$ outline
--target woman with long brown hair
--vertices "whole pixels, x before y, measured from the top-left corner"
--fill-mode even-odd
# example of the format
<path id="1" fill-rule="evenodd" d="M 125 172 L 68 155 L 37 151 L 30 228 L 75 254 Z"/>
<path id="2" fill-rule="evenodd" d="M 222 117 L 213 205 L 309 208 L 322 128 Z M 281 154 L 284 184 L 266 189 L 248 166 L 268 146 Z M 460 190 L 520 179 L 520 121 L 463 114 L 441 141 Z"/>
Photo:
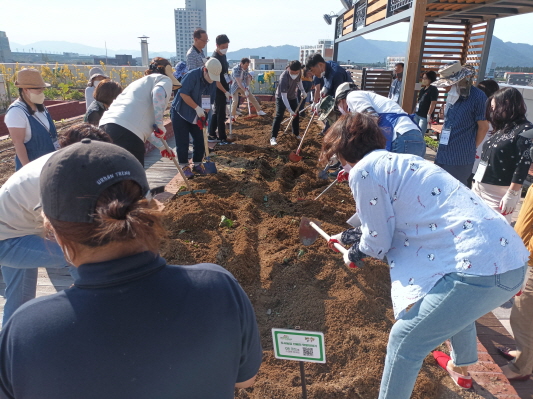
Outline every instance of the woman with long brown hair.
<path id="1" fill-rule="evenodd" d="M 145 72 L 145 76 L 133 82 L 116 98 L 100 120 L 99 126 L 110 135 L 114 143 L 129 151 L 144 165 L 144 156 L 145 150 L 144 143 L 148 140 L 156 147 L 160 149 L 162 156 L 171 157 L 158 139 L 152 134 L 154 130 L 153 125 L 156 125 L 161 132 L 166 132 L 163 122 L 163 116 L 173 90 L 182 86 L 173 75 L 173 70 L 169 61 L 161 57 L 155 57 Z"/>
<path id="2" fill-rule="evenodd" d="M 87 139 L 55 153 L 43 167 L 40 180 L 42 208 L 49 233 L 53 235 L 69 261 L 78 268 L 79 276 L 72 287 L 62 292 L 27 303 L 25 308 L 13 315 L 0 334 L 0 365 L 0 396 L 15 398 L 37 397 L 43 399 L 75 397 L 79 399 L 100 398 L 128 399 L 143 398 L 178 398 L 229 399 L 234 397 L 234 389 L 252 386 L 262 360 L 262 351 L 254 311 L 246 295 L 233 276 L 221 266 L 210 264 L 170 266 L 159 254 L 159 244 L 164 233 L 159 213 L 150 198 L 148 182 L 142 165 L 127 151 L 113 144 L 96 142 Z M 17 346 L 16 352 L 6 349 Z"/>
<path id="3" fill-rule="evenodd" d="M 336 155 L 349 175 L 348 179 L 355 201 L 360 223 L 351 229 L 332 237 L 332 241 L 352 246 L 343 260 L 350 266 L 368 256 L 380 259 L 386 258 L 390 268 L 392 287 L 391 294 L 396 322 L 391 330 L 380 391 L 379 399 L 408 399 L 423 361 L 429 351 L 450 338 L 453 349 L 451 357 L 441 352 L 434 352 L 435 359 L 452 377 L 457 384 L 465 388 L 473 386 L 465 366 L 477 363 L 477 352 L 475 320 L 503 303 L 518 291 L 524 279 L 526 262 L 529 254 L 521 240 L 510 226 L 467 188 L 441 168 L 415 155 L 385 152 L 385 139 L 378 126 L 377 119 L 369 114 L 357 113 L 342 116 L 330 129 L 324 140 L 321 160 L 325 161 Z"/>

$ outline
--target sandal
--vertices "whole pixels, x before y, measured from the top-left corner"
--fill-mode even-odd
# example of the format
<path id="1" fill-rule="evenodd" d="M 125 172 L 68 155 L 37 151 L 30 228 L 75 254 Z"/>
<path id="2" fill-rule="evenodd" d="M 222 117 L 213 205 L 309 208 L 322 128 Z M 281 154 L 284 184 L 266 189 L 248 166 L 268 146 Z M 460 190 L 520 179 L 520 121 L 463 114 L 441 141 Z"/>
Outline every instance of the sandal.
<path id="1" fill-rule="evenodd" d="M 448 355 L 439 351 L 434 351 L 433 355 L 439 366 L 446 370 L 452 379 L 456 384 L 458 386 L 464 389 L 468 389 L 472 388 L 472 378 L 469 376 L 465 376 L 454 371 L 448 368 L 448 363 L 452 358 Z"/>

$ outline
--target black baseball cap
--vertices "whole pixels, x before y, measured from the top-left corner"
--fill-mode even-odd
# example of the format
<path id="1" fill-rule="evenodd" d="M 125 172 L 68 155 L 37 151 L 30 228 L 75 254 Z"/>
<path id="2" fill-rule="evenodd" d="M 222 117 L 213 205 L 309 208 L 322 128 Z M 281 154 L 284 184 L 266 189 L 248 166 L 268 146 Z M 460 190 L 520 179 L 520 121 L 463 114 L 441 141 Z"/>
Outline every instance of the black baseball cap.
<path id="1" fill-rule="evenodd" d="M 147 195 L 149 191 L 149 186 L 143 166 L 131 153 L 115 144 L 95 141 L 85 138 L 81 142 L 73 144 L 58 151 L 50 157 L 42 170 L 40 178 L 41 204 L 45 215 L 49 218 L 61 221 L 88 223 L 93 223 L 97 200 L 103 191 L 114 184 L 126 180 L 131 180 L 137 183 L 141 188 L 143 195 Z"/>

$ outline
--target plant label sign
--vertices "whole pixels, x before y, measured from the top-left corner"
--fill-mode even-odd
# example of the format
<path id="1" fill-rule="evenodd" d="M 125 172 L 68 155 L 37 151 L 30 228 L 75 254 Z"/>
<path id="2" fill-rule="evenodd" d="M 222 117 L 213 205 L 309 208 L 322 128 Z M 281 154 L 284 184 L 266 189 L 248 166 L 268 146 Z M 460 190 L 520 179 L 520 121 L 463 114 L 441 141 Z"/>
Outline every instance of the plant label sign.
<path id="1" fill-rule="evenodd" d="M 314 332 L 299 330 L 279 329 L 273 328 L 272 333 L 275 357 L 279 359 L 320 363 L 326 363 L 325 353 L 324 334 L 320 332 Z"/>

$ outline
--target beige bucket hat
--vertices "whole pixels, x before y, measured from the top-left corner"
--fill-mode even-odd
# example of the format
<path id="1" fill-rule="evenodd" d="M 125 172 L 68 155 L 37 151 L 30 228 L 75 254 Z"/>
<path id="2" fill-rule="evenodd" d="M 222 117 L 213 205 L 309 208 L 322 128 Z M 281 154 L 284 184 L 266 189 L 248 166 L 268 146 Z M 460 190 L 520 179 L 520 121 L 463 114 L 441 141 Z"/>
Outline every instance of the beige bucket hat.
<path id="1" fill-rule="evenodd" d="M 42 77 L 40 72 L 36 69 L 32 68 L 24 68 L 18 72 L 16 77 L 15 86 L 19 88 L 42 88 L 49 87 L 52 85 L 45 83 Z"/>

